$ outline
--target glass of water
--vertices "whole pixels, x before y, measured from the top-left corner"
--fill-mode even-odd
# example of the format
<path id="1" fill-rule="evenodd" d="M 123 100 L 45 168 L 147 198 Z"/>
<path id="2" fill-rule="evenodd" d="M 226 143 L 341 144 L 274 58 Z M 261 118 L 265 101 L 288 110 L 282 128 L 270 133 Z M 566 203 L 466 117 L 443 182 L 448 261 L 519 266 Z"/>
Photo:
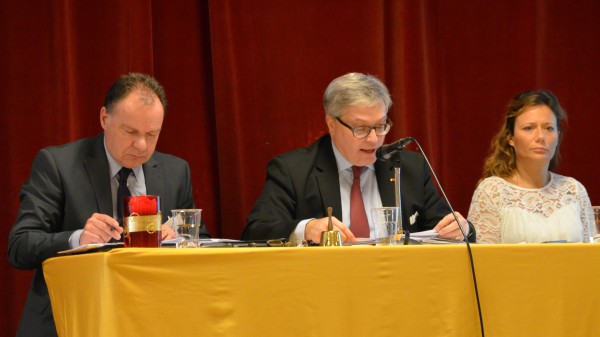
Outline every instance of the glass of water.
<path id="1" fill-rule="evenodd" d="M 382 245 L 396 245 L 398 228 L 399 207 L 381 207 L 381 208 L 372 208 L 372 216 L 375 227 L 375 243 L 377 246 Z"/>
<path id="2" fill-rule="evenodd" d="M 600 206 L 592 206 L 593 216 L 594 214 L 595 226 L 596 232 L 594 233 L 590 233 L 591 240 L 589 241 L 594 242 L 600 242 Z"/>
<path id="3" fill-rule="evenodd" d="M 175 229 L 177 235 L 176 248 L 194 248 L 199 247 L 199 232 L 202 224 L 201 221 L 201 209 L 176 209 L 172 211 L 173 228 Z"/>

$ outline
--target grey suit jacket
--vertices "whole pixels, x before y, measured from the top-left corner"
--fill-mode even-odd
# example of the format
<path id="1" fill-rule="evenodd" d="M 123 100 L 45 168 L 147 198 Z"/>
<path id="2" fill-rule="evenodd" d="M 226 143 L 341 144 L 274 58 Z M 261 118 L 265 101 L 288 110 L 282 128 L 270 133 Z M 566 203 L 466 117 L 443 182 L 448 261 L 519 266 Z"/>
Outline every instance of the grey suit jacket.
<path id="1" fill-rule="evenodd" d="M 266 183 L 247 220 L 247 224 L 242 236 L 243 240 L 263 240 L 289 237 L 299 222 L 304 219 L 325 217 L 329 206 L 333 207 L 333 216 L 341 219 L 342 211 L 338 171 L 330 137 L 326 135 L 310 146 L 289 152 L 274 158 L 268 163 Z M 410 151 L 403 151 L 401 162 L 401 194 L 403 227 L 411 232 L 432 229 L 450 210 L 448 206 L 440 197 L 431 180 L 428 168 L 421 154 Z M 394 184 L 391 180 L 394 175 L 393 163 L 389 161 L 376 161 L 375 168 L 377 182 L 383 206 L 395 206 Z"/>
<path id="2" fill-rule="evenodd" d="M 65 145 L 45 148 L 38 153 L 34 161 L 29 178 L 22 188 L 20 194 L 21 202 L 17 219 L 9 235 L 8 256 L 11 264 L 20 269 L 35 269 L 34 278 L 26 301 L 17 336 L 57 336 L 52 314 L 48 293 L 42 270 L 42 262 L 48 258 L 55 256 L 57 252 L 70 248 L 68 240 L 74 231 L 83 228 L 88 218 L 95 212 L 113 215 L 109 167 L 103 143 L 103 133 L 96 137 L 79 140 Z M 186 161 L 171 155 L 156 152 L 143 167 L 146 183 L 147 194 L 161 196 L 161 209 L 164 222 L 172 209 L 194 207 L 190 170 Z M 209 236 L 205 231 L 202 236 Z"/>

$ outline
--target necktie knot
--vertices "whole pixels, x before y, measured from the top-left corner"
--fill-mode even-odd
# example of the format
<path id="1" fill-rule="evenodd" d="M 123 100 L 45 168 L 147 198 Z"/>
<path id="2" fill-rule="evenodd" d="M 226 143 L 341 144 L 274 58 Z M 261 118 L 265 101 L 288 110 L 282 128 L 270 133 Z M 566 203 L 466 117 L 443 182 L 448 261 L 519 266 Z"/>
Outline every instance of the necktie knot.
<path id="1" fill-rule="evenodd" d="M 132 169 L 124 167 L 122 167 L 120 171 L 118 173 L 118 178 L 119 186 L 127 186 L 127 180 L 129 176 L 132 172 Z"/>
<path id="2" fill-rule="evenodd" d="M 360 177 L 364 169 L 364 166 L 352 166 L 353 174 L 353 179 L 356 180 L 360 180 Z"/>

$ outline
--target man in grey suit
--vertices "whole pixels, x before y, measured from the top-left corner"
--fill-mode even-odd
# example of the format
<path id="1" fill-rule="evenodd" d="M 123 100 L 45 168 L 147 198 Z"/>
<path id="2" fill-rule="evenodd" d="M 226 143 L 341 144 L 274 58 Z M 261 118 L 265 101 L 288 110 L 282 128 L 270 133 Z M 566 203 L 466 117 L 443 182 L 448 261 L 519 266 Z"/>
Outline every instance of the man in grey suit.
<path id="1" fill-rule="evenodd" d="M 373 76 L 357 73 L 350 73 L 332 80 L 323 97 L 329 134 L 308 147 L 292 151 L 274 158 L 268 165 L 266 183 L 248 218 L 242 239 L 251 240 L 286 239 L 320 241 L 320 234 L 328 228 L 327 208 L 331 206 L 333 210 L 332 222 L 336 230 L 340 230 L 343 241 L 355 241 L 357 237 L 374 237 L 374 227 L 370 212 L 372 207 L 395 206 L 394 178 L 394 167 L 390 161 L 376 161 L 376 150 L 383 145 L 384 139 L 392 125 L 386 116 L 392 103 L 388 90 L 383 83 Z M 434 229 L 442 239 L 465 240 L 448 206 L 439 195 L 433 184 L 423 155 L 406 150 L 402 154 L 401 191 L 403 227 L 411 232 Z M 457 212 L 457 217 L 465 231 L 469 234 L 469 226 L 464 218 Z M 358 203 L 353 202 L 353 193 L 359 196 Z"/>
<path id="2" fill-rule="evenodd" d="M 121 215 L 116 212 L 118 183 L 118 173 L 123 168 L 132 170 L 127 179 L 127 185 L 132 195 L 160 195 L 163 223 L 172 209 L 183 208 L 194 208 L 190 170 L 187 162 L 174 156 L 155 151 L 165 114 L 166 98 L 163 87 L 153 78 L 148 75 L 133 73 L 121 77 L 107 92 L 104 104 L 100 111 L 100 122 L 104 132 L 96 137 L 83 139 L 68 144 L 41 149 L 34 160 L 29 178 L 22 188 L 20 194 L 21 203 L 16 221 L 9 235 L 8 254 L 10 263 L 18 269 L 36 269 L 16 336 L 57 336 L 41 262 L 55 256 L 57 252 L 83 245 L 121 239 L 123 229 L 115 219 Z M 162 239 L 174 238 L 175 234 L 168 226 L 162 225 Z M 209 236 L 205 228 L 201 236 Z"/>

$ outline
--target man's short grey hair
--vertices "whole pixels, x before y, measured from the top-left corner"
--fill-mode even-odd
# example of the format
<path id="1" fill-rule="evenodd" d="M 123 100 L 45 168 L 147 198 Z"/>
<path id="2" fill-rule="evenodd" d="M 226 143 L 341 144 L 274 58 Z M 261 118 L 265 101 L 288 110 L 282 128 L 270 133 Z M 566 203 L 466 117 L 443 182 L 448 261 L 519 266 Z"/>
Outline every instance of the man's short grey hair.
<path id="1" fill-rule="evenodd" d="M 392 104 L 389 92 L 386 86 L 378 79 L 374 76 L 360 73 L 349 73 L 333 80 L 329 85 L 324 93 L 323 102 L 326 114 L 335 117 L 341 117 L 347 107 L 354 106 L 372 106 L 380 103 L 384 103 L 386 114 Z"/>

